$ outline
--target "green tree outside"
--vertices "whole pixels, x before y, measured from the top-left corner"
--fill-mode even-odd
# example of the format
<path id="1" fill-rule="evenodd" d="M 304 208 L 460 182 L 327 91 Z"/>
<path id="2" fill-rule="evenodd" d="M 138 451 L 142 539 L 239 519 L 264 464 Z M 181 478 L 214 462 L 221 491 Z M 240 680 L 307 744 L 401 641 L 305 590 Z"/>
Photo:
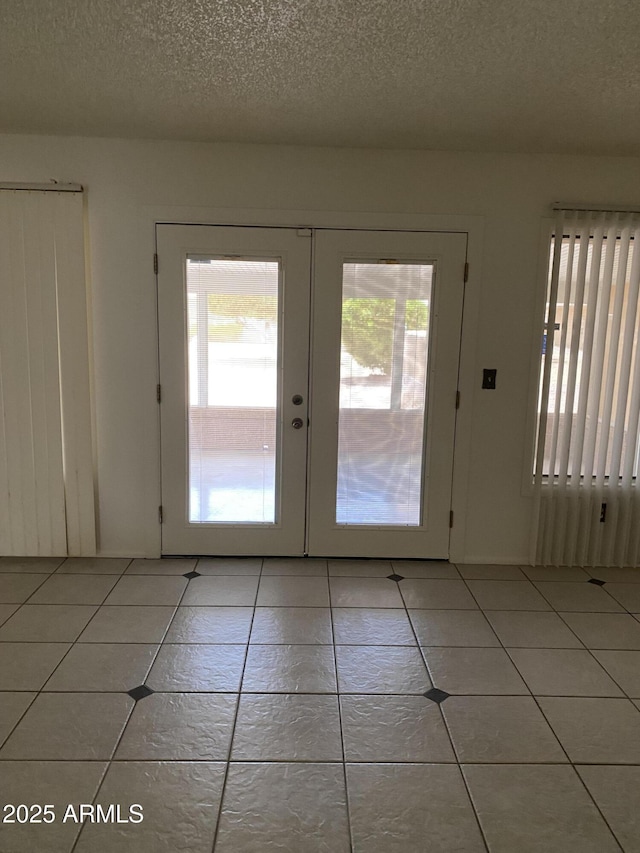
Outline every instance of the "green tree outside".
<path id="1" fill-rule="evenodd" d="M 378 370 L 387 376 L 391 371 L 396 303 L 396 299 L 374 298 L 350 298 L 343 301 L 342 314 L 342 344 L 344 349 L 362 366 L 371 370 Z M 426 330 L 428 321 L 428 306 L 423 300 L 406 300 L 405 331 Z"/>
<path id="2" fill-rule="evenodd" d="M 277 296 L 217 294 L 211 293 L 206 296 L 209 316 L 208 325 L 208 333 L 209 341 L 219 343 L 226 343 L 239 341 L 242 336 L 245 320 L 258 320 L 275 321 L 277 313 Z M 189 326 L 189 336 L 193 337 L 196 333 L 196 321 L 192 320 Z M 224 322 L 219 322 L 216 318 L 225 318 Z"/>
<path id="3" fill-rule="evenodd" d="M 277 313 L 277 296 L 212 294 L 208 296 L 208 307 L 210 313 L 218 316 L 234 318 L 238 320 L 245 319 L 258 319 L 275 321 Z"/>

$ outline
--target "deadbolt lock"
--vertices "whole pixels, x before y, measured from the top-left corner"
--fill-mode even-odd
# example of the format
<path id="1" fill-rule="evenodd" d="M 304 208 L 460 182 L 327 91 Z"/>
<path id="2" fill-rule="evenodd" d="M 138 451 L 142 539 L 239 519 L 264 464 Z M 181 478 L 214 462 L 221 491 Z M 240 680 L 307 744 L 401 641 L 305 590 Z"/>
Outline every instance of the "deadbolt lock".
<path id="1" fill-rule="evenodd" d="M 301 405 L 303 402 L 303 397 L 299 394 L 295 394 L 292 398 L 292 403 L 297 406 L 297 405 Z"/>

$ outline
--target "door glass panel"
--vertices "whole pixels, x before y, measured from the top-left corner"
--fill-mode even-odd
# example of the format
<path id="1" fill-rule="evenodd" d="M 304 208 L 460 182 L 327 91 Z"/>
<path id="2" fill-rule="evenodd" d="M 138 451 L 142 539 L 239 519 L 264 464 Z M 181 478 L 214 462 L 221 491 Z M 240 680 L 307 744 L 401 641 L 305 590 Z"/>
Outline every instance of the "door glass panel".
<path id="1" fill-rule="evenodd" d="M 344 263 L 343 271 L 336 523 L 343 525 L 378 525 L 419 526 L 421 521 L 424 433 L 431 301 L 434 263 L 361 261 Z"/>
<path id="2" fill-rule="evenodd" d="M 276 470 L 278 387 L 278 305 L 280 266 L 279 260 L 255 260 L 188 256 L 186 267 L 188 366 L 188 408 L 189 498 L 188 519 L 190 523 L 275 524 L 277 508 L 277 481 Z"/>

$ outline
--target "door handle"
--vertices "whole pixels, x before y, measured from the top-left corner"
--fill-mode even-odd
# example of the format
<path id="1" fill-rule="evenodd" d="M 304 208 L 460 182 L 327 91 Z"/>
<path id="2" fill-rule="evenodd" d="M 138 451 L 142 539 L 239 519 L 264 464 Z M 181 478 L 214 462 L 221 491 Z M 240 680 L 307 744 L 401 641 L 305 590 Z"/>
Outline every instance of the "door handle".
<path id="1" fill-rule="evenodd" d="M 302 418 L 297 417 L 292 420 L 292 427 L 295 429 L 301 429 L 303 426 L 303 422 Z"/>

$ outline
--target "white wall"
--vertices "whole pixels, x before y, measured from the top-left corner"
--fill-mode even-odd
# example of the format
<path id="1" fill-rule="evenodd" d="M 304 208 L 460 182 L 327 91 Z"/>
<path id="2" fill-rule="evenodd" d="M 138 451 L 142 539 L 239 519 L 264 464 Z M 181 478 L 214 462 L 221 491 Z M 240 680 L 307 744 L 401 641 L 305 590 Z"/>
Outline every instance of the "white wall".
<path id="1" fill-rule="evenodd" d="M 472 275 L 470 308 L 463 338 L 463 439 L 468 439 L 469 465 L 460 473 L 456 499 L 458 539 L 456 556 L 467 561 L 523 562 L 528 556 L 530 498 L 523 494 L 523 466 L 531 451 L 526 431 L 531 392 L 529 382 L 539 276 L 541 222 L 553 201 L 635 204 L 640 203 L 640 159 L 598 158 L 200 144 L 0 135 L 0 181 L 45 181 L 52 178 L 83 183 L 88 192 L 94 335 L 98 481 L 99 549 L 105 555 L 157 555 L 159 551 L 158 501 L 159 437 L 155 394 L 157 354 L 154 281 L 152 269 L 154 207 L 162 206 L 181 219 L 179 207 L 189 208 L 188 217 L 209 222 L 211 208 L 271 211 L 282 210 L 475 215 L 484 221 L 482 276 Z M 497 391 L 480 391 L 481 367 L 498 369 Z"/>

